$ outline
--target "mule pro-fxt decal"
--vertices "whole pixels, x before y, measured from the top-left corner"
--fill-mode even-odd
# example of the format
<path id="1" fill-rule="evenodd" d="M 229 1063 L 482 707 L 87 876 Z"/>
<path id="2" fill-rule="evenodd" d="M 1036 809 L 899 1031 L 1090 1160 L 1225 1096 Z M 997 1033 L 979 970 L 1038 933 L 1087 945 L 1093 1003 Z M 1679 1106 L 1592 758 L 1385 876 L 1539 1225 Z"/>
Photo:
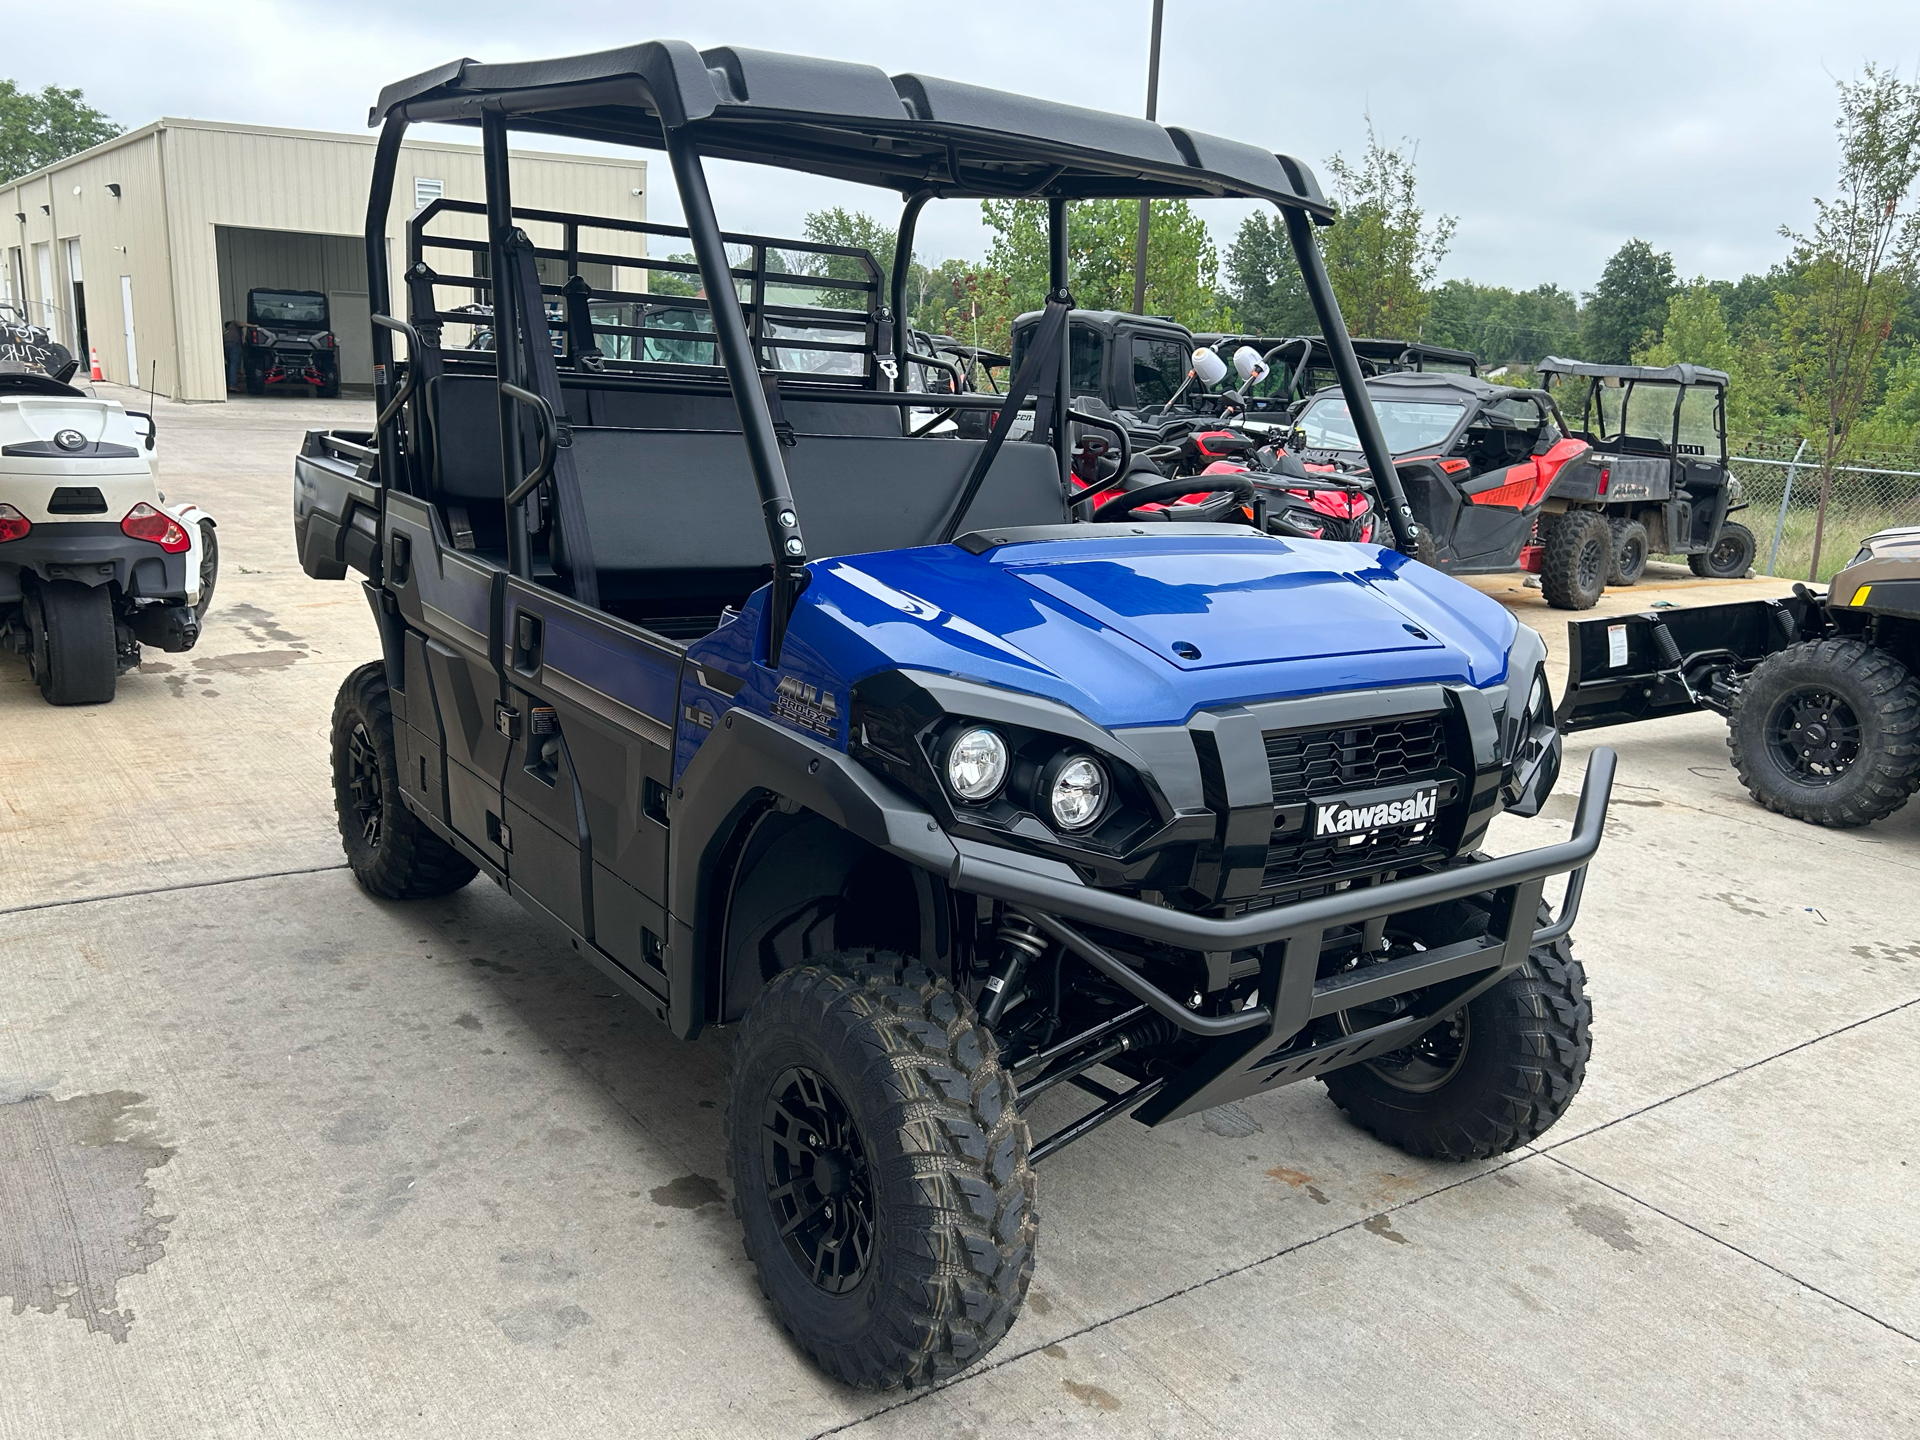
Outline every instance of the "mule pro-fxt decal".
<path id="1" fill-rule="evenodd" d="M 809 733 L 831 740 L 838 738 L 841 710 L 832 689 L 816 686 L 789 674 L 779 680 L 770 710 L 774 717 Z"/>

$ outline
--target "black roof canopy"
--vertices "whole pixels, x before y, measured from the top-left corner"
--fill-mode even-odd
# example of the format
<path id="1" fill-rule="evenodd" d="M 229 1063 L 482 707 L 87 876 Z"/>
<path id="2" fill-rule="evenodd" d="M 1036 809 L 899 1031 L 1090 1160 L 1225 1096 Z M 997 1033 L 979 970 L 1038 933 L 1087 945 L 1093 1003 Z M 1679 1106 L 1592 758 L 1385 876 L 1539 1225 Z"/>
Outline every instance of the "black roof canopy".
<path id="1" fill-rule="evenodd" d="M 1724 389 L 1731 383 L 1727 373 L 1706 367 L 1683 363 L 1663 367 L 1591 363 L 1549 356 L 1535 367 L 1537 374 L 1554 373 L 1608 379 L 1715 386 Z"/>
<path id="2" fill-rule="evenodd" d="M 493 65 L 462 58 L 384 88 L 369 117 L 375 127 L 398 114 L 413 122 L 478 124 L 483 108 L 503 111 L 514 129 L 659 149 L 668 130 L 684 129 L 708 156 L 771 164 L 900 191 L 954 198 L 1256 198 L 1304 211 L 1326 224 L 1334 215 L 1310 168 L 1298 160 L 1205 133 L 913 73 L 892 76 L 873 66 L 733 47 L 702 50 L 671 39 L 567 58 Z"/>

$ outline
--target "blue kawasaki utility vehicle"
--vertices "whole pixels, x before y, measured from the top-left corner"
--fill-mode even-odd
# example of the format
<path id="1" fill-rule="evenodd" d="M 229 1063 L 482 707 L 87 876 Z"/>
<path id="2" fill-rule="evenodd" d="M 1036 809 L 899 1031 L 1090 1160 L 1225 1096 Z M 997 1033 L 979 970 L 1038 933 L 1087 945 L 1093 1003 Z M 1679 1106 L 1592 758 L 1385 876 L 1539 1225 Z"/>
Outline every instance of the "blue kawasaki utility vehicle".
<path id="1" fill-rule="evenodd" d="M 333 772 L 347 858 L 364 887 L 389 898 L 441 895 L 484 871 L 677 1034 L 737 1026 L 728 1110 L 729 1175 L 747 1249 L 777 1316 L 828 1372 L 857 1385 L 925 1384 L 984 1355 L 1013 1323 L 1033 1269 L 1035 1164 L 1120 1115 L 1154 1126 L 1313 1076 L 1374 1135 L 1419 1155 L 1479 1158 L 1535 1139 L 1582 1083 L 1590 1013 L 1567 937 L 1602 823 L 1613 757 L 1595 752 L 1569 838 L 1495 859 L 1477 850 L 1494 815 L 1537 811 L 1561 764 L 1539 638 L 1490 601 L 1409 557 L 1418 538 L 1310 233 L 1333 212 L 1299 161 L 1201 133 L 863 65 L 666 42 L 548 62 L 446 65 L 384 91 L 366 238 L 379 394 L 373 432 L 311 434 L 296 464 L 295 536 L 309 575 L 363 574 L 383 653 L 346 679 L 333 716 Z M 1190 504 L 1193 476 L 1104 495 L 1072 485 L 1075 438 L 1104 424 L 1071 404 L 1067 239 L 1076 199 L 1218 196 L 1265 200 L 1280 209 L 1384 500 L 1397 548 L 1278 539 L 1251 526 L 1245 476 Z M 993 416 L 983 435 L 914 421 L 902 308 L 916 219 L 932 201 L 1031 197 L 1050 215 L 1052 293 L 1005 394 L 943 394 L 942 408 Z M 906 198 L 890 275 L 862 250 L 722 232 L 704 169 L 715 158 L 867 183 Z M 513 129 L 665 150 L 685 227 L 516 207 L 507 141 Z M 417 121 L 481 127 L 486 201 L 436 200 L 409 223 L 401 319 L 383 235 L 403 135 Z M 680 273 L 694 325 L 652 326 L 646 274 Z M 494 350 L 442 343 L 472 303 L 491 306 Z M 1571 872 L 1558 916 L 1542 903 L 1547 878 Z"/>

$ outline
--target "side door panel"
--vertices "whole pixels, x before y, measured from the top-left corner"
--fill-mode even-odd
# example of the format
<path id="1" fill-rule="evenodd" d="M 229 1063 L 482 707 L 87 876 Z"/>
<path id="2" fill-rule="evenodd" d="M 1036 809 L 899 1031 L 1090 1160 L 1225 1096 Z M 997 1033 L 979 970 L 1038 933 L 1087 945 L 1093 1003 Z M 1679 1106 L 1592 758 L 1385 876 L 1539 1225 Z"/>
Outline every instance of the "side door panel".
<path id="1" fill-rule="evenodd" d="M 395 738 L 409 752 L 400 758 L 407 782 L 424 787 L 426 806 L 499 868 L 505 868 L 508 854 L 500 842 L 500 779 L 508 757 L 509 741 L 496 727 L 495 708 L 502 697 L 491 637 L 494 592 L 503 577 L 498 568 L 456 550 L 448 543 L 432 507 L 418 498 L 388 492 L 384 565 L 387 587 L 410 626 L 434 637 L 420 643 L 410 638 L 405 661 L 409 701 L 420 684 L 413 679 L 416 655 L 433 702 L 431 725 L 425 705 L 409 704 L 407 729 Z"/>
<path id="2" fill-rule="evenodd" d="M 520 762 L 508 766 L 504 789 L 509 821 L 527 825 L 540 857 L 524 851 L 518 827 L 514 830 L 515 883 L 631 971 L 664 993 L 663 947 L 666 888 L 666 788 L 671 778 L 671 724 L 682 656 L 680 649 L 552 592 L 510 577 L 503 607 L 506 665 L 529 730 Z M 532 735 L 533 721 L 538 711 L 550 710 L 550 734 Z"/>

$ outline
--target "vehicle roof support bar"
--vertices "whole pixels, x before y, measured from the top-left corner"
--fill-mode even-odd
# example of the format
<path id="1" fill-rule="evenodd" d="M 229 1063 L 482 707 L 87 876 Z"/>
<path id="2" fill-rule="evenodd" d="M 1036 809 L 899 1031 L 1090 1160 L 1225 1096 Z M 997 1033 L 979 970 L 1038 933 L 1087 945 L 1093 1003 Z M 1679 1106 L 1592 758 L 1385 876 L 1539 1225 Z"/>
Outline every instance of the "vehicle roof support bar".
<path id="1" fill-rule="evenodd" d="M 906 359 L 909 343 L 906 297 L 915 234 L 920 213 L 931 196 L 927 191 L 907 196 L 898 229 L 890 282 L 890 301 L 894 320 L 892 356 L 897 369 L 892 388 L 899 390 L 910 389 Z"/>
<path id="2" fill-rule="evenodd" d="M 1071 399 L 1071 332 L 1069 328 L 1062 336 L 1058 360 L 1059 372 L 1052 423 L 1062 497 L 1070 498 L 1072 494 L 1071 472 L 1073 443 L 1071 426 L 1066 419 Z M 1069 203 L 1065 198 L 1049 198 L 1049 296 L 1066 296 L 1070 294 Z M 1037 431 L 1039 416 L 1036 411 L 1035 426 Z"/>
<path id="3" fill-rule="evenodd" d="M 498 384 L 526 388 L 527 382 L 517 337 L 521 330 L 511 279 L 513 260 L 508 244 L 514 229 L 510 182 L 507 121 L 503 111 L 490 107 L 482 111 L 483 167 L 485 180 L 489 249 L 489 296 L 493 309 L 494 353 Z M 497 395 L 501 439 L 503 498 L 526 468 L 521 437 L 519 406 L 503 388 Z M 532 564 L 524 503 L 506 506 L 509 571 L 523 579 L 532 579 Z M 544 335 L 544 308 L 537 293 L 532 300 L 541 317 Z"/>
<path id="4" fill-rule="evenodd" d="M 1414 557 L 1422 539 L 1371 401 L 1312 230 L 1312 219 L 1305 210 L 1282 206 L 1281 210 L 1304 283 L 1316 314 L 1336 374 L 1349 405 L 1351 417 L 1400 553 Z"/>
<path id="5" fill-rule="evenodd" d="M 772 552 L 773 579 L 769 601 L 768 665 L 777 667 L 792 608 L 808 582 L 806 547 L 757 360 L 739 304 L 724 243 L 698 151 L 683 129 L 673 128 L 666 131 L 667 146 L 689 237 L 701 272 L 716 340 L 740 419 Z"/>
<path id="6" fill-rule="evenodd" d="M 370 310 L 372 315 L 390 315 L 390 295 L 386 259 L 386 225 L 402 139 L 408 124 L 403 110 L 397 108 L 385 122 L 376 148 L 364 235 Z M 394 393 L 392 331 L 376 324 L 371 326 L 375 387 L 375 414 L 384 416 Z M 399 471 L 399 448 L 396 429 L 390 424 L 380 426 L 376 436 L 381 483 L 412 493 L 416 487 L 403 481 Z M 409 362 L 417 364 L 419 356 L 409 352 Z"/>

